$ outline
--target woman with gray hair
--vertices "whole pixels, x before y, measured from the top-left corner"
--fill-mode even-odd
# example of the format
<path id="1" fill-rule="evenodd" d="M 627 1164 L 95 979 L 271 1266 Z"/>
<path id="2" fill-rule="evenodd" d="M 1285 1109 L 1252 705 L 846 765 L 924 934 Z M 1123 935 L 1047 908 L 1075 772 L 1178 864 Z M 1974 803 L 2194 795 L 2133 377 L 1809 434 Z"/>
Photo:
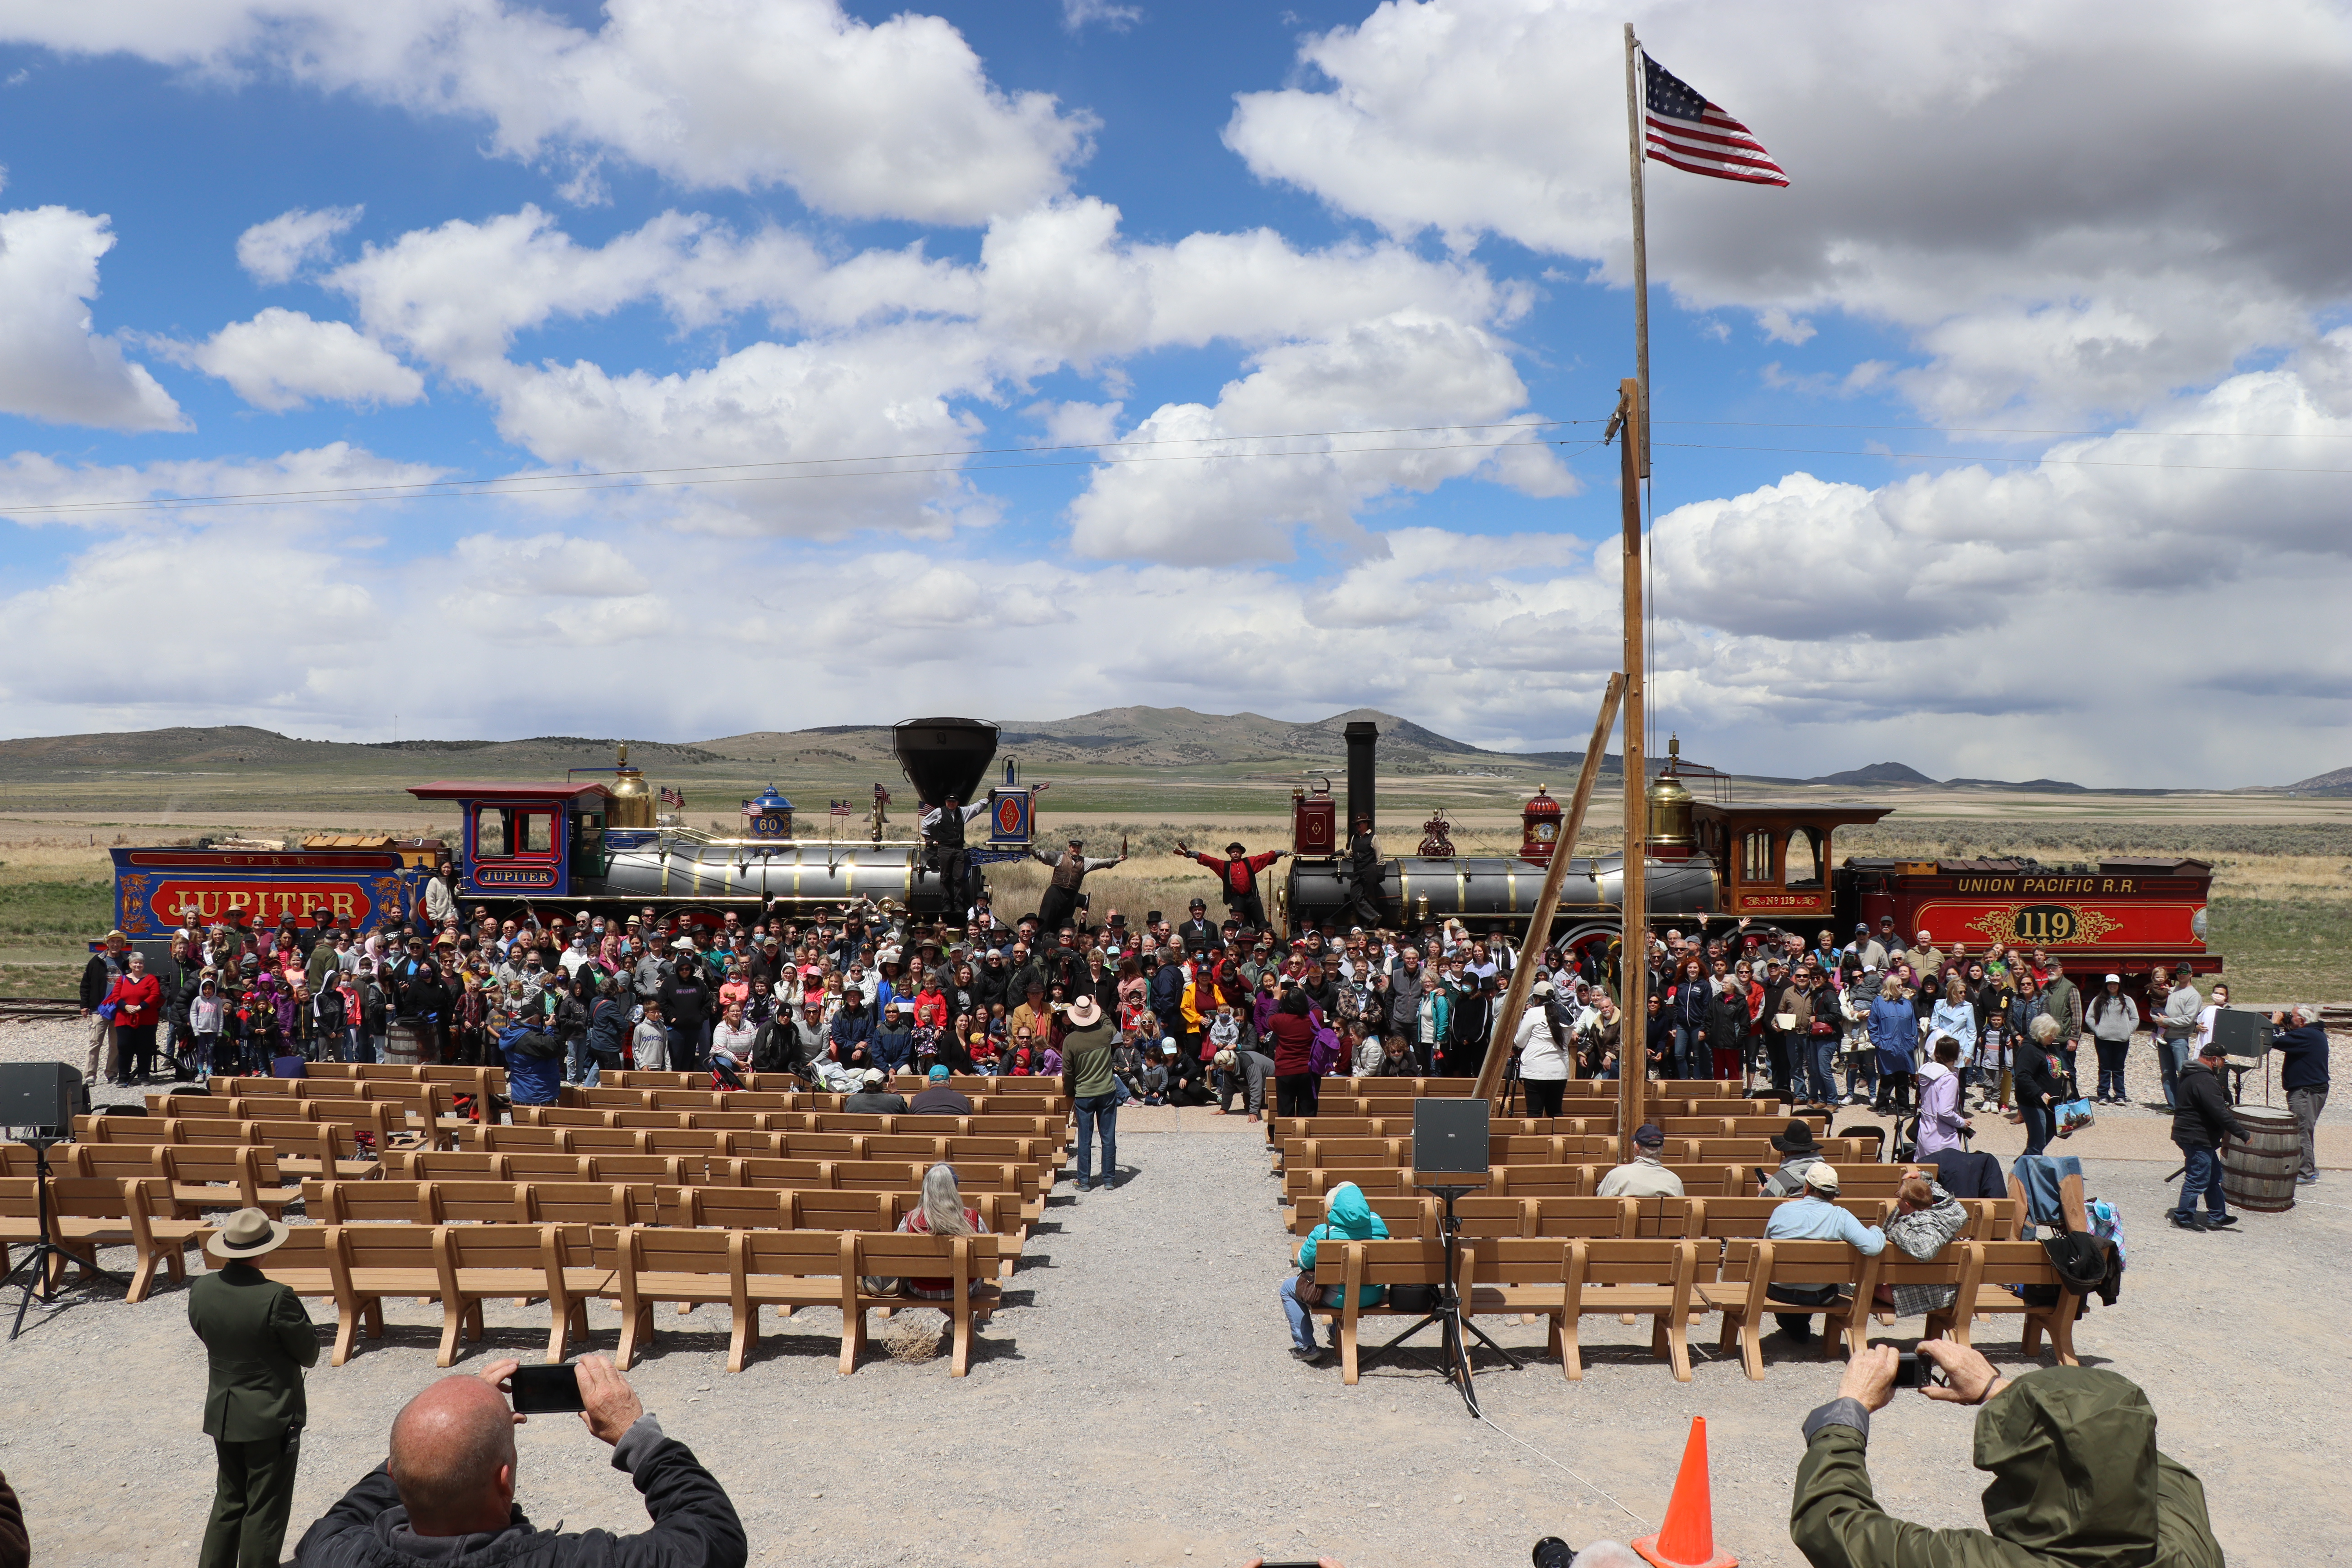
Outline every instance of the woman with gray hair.
<path id="1" fill-rule="evenodd" d="M 2042 1155 L 2054 1133 L 2053 1109 L 2063 1093 L 2062 1059 L 2051 1053 L 2062 1029 L 2059 1021 L 2046 1013 L 2034 1017 L 2013 1050 L 2012 1073 L 2027 1139 L 2025 1154 Z"/>
<path id="2" fill-rule="evenodd" d="M 951 1165 L 940 1162 L 929 1167 L 923 1181 L 920 1203 L 903 1218 L 898 1228 L 903 1233 L 950 1237 L 987 1234 L 989 1227 L 977 1209 L 963 1206 L 957 1177 Z M 949 1300 L 953 1296 L 953 1280 L 943 1277 L 937 1279 L 908 1279 L 903 1294 L 914 1299 L 930 1300 Z M 974 1287 L 975 1291 L 994 1287 Z"/>

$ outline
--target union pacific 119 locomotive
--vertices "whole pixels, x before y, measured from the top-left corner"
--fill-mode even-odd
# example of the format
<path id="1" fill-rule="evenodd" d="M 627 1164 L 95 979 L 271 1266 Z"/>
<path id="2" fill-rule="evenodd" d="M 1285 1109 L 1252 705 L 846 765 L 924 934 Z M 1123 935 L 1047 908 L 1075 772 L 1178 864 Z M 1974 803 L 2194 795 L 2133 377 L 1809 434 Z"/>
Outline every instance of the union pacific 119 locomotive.
<path id="1" fill-rule="evenodd" d="M 2204 947 L 2211 867 L 2196 859 L 2104 859 L 2095 866 L 2046 867 L 2032 860 L 1831 858 L 1837 829 L 1881 821 L 1892 806 L 1830 802 L 1733 803 L 1722 774 L 1681 763 L 1671 745 L 1669 763 L 1649 788 L 1646 879 L 1653 925 L 1720 929 L 1738 919 L 1811 937 L 1827 928 L 1843 943 L 1856 923 L 1891 917 L 1906 942 L 1925 929 L 1938 946 L 2022 945 L 2121 971 L 2186 962 L 2199 973 L 2219 972 L 2222 959 Z M 1558 844 L 1561 807 L 1541 789 L 1523 810 L 1522 847 L 1516 858 L 1455 855 L 1442 820 L 1433 818 L 1415 856 L 1378 858 L 1373 903 L 1391 925 L 1457 917 L 1473 931 L 1525 933 Z M 1291 859 L 1282 895 L 1287 923 L 1346 927 L 1362 908 L 1348 847 L 1349 824 L 1376 817 L 1376 725 L 1349 724 L 1346 817 L 1325 788 L 1294 792 Z M 1584 951 L 1603 946 L 1622 932 L 1622 854 L 1570 859 L 1552 931 Z M 1696 799 L 1685 781 L 1701 783 L 1715 798 Z"/>

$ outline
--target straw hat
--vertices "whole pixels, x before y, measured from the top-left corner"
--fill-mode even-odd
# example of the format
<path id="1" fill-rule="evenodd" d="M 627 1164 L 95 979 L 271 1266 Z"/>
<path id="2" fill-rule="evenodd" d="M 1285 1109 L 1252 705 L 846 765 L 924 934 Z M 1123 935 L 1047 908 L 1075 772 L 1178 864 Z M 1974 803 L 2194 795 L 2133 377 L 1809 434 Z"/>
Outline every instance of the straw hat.
<path id="1" fill-rule="evenodd" d="M 283 1244 L 289 1234 L 289 1226 L 271 1219 L 258 1208 L 247 1208 L 236 1211 L 206 1243 L 207 1253 L 225 1259 L 248 1258 L 266 1254 Z"/>
<path id="2" fill-rule="evenodd" d="M 1101 1020 L 1101 1010 L 1097 998 L 1091 994 L 1082 994 L 1070 1005 L 1067 1016 L 1074 1026 L 1080 1028 L 1090 1027 Z"/>

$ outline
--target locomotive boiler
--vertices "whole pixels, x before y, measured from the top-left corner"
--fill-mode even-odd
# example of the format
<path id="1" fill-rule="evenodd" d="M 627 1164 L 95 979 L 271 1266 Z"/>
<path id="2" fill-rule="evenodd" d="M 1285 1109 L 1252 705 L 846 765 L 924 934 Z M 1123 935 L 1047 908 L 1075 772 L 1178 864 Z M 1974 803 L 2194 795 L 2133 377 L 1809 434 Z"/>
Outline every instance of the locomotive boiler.
<path id="1" fill-rule="evenodd" d="M 1572 847 L 1557 844 L 1561 812 L 1546 790 L 1540 790 L 1523 813 L 1522 847 L 1517 857 L 1456 855 L 1442 818 L 1430 819 L 1416 855 L 1381 858 L 1372 903 L 1391 926 L 1457 918 L 1473 931 L 1522 931 L 1534 911 L 1553 854 Z M 1345 818 L 1339 817 L 1327 787 L 1293 793 L 1293 857 L 1284 887 L 1285 913 L 1294 930 L 1312 921 L 1328 927 L 1359 923 L 1364 908 L 1349 847 L 1352 825 L 1368 819 L 1377 834 L 1377 725 L 1357 721 L 1345 728 L 1348 754 Z M 1651 911 L 1661 921 L 1700 920 L 1718 912 L 1721 889 L 1716 868 L 1707 858 L 1681 850 L 1691 842 L 1688 794 L 1675 784 L 1652 792 L 1654 851 L 1646 865 Z M 1554 929 L 1580 945 L 1606 939 L 1619 931 L 1624 856 L 1615 853 L 1596 858 L 1571 857 L 1564 876 Z"/>

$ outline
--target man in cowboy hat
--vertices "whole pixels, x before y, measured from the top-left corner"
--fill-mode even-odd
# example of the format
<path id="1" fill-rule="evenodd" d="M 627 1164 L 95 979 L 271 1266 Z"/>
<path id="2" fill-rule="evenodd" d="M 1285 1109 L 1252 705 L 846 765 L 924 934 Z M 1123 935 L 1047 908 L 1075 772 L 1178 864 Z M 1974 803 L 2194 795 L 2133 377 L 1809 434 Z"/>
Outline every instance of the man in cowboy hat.
<path id="1" fill-rule="evenodd" d="M 1785 1156 L 1777 1173 L 1764 1182 L 1760 1196 L 1790 1197 L 1804 1190 L 1806 1169 L 1824 1159 L 1809 1123 L 1801 1119 L 1790 1119 L 1783 1133 L 1770 1138 L 1771 1146 Z"/>
<path id="2" fill-rule="evenodd" d="M 1258 874 L 1276 863 L 1286 852 L 1278 850 L 1250 857 L 1240 841 L 1227 844 L 1225 859 L 1193 851 L 1180 838 L 1171 853 L 1195 861 L 1219 876 L 1223 899 L 1230 912 L 1250 929 L 1265 929 L 1268 924 L 1257 883 Z"/>
<path id="3" fill-rule="evenodd" d="M 289 1229 L 256 1208 L 237 1210 L 205 1245 L 223 1267 L 194 1279 L 188 1295 L 190 1326 L 206 1347 L 210 1370 L 203 1429 L 215 1442 L 217 1468 L 215 1496 L 200 1550 L 199 1568 L 276 1568 L 288 1522 L 307 1412 L 301 1372 L 318 1361 L 319 1339 L 308 1314 L 290 1288 L 268 1279 L 252 1261 L 283 1244 Z"/>

